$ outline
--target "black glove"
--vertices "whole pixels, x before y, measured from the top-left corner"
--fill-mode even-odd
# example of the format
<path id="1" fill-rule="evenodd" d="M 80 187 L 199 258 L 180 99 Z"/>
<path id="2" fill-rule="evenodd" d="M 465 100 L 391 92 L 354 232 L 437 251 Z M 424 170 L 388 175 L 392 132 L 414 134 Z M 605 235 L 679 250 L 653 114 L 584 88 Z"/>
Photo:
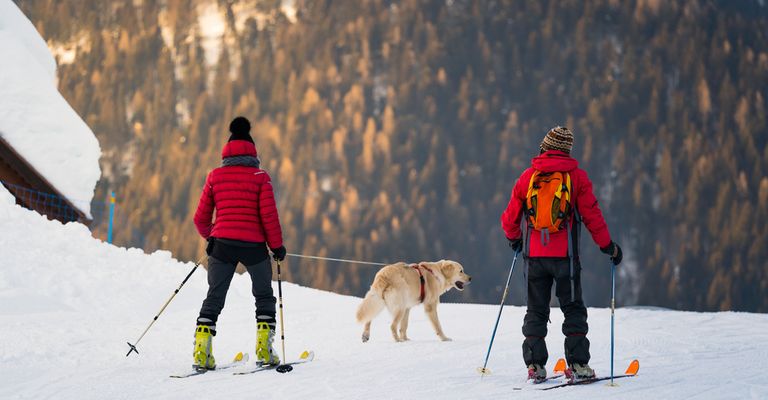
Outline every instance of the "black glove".
<path id="1" fill-rule="evenodd" d="M 523 247 L 523 242 L 522 238 L 515 239 L 511 239 L 507 238 L 509 247 L 510 247 L 517 253 L 521 252 Z"/>
<path id="2" fill-rule="evenodd" d="M 273 255 L 273 259 L 276 261 L 283 261 L 286 255 L 286 250 L 284 246 L 280 246 L 279 248 L 273 249 L 272 248 Z"/>
<path id="3" fill-rule="evenodd" d="M 209 237 L 207 240 L 208 243 L 205 250 L 207 255 L 210 256 L 211 256 L 214 247 L 215 239 L 214 237 Z"/>
<path id="4" fill-rule="evenodd" d="M 615 265 L 619 265 L 621 263 L 623 256 L 622 250 L 615 242 L 611 241 L 609 245 L 599 250 L 604 253 L 609 255 L 611 260 Z"/>

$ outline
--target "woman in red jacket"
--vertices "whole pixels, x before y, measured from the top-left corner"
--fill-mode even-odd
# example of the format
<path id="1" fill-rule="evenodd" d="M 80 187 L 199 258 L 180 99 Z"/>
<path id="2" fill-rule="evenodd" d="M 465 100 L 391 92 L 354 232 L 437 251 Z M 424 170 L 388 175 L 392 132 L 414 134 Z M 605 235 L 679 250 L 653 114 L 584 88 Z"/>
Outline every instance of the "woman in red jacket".
<path id="1" fill-rule="evenodd" d="M 566 127 L 555 127 L 548 132 L 540 146 L 540 155 L 532 159 L 532 166 L 524 171 L 514 186 L 509 203 L 501 218 L 502 227 L 511 247 L 517 252 L 522 251 L 527 264 L 527 311 L 522 329 L 525 336 L 523 347 L 524 360 L 528 368 L 530 380 L 543 380 L 546 376 L 545 366 L 548 356 L 545 340 L 550 309 L 549 305 L 553 280 L 556 286 L 556 294 L 565 317 L 562 329 L 565 339 L 565 356 L 570 368 L 569 373 L 573 373 L 577 379 L 595 376 L 588 364 L 590 357 L 589 351 L 587 311 L 582 299 L 580 276 L 581 269 L 578 254 L 578 220 L 584 223 L 595 242 L 605 254 L 609 254 L 615 265 L 621 263 L 622 255 L 620 247 L 613 242 L 593 191 L 593 186 L 585 171 L 578 168 L 578 162 L 570 156 L 573 140 L 573 133 Z M 535 230 L 522 218 L 527 205 L 527 197 L 532 177 L 536 171 L 547 173 L 558 172 L 567 173 L 571 181 L 571 202 L 577 213 L 566 216 L 566 228 L 553 232 Z M 521 220 L 526 227 L 521 229 Z"/>
<path id="2" fill-rule="evenodd" d="M 224 306 L 226 294 L 238 263 L 242 263 L 252 278 L 252 292 L 256 301 L 257 343 L 256 353 L 259 362 L 276 365 L 281 361 L 272 347 L 275 328 L 275 299 L 271 285 L 272 271 L 268 248 L 272 251 L 274 260 L 282 261 L 286 254 L 271 181 L 267 172 L 259 168 L 260 162 L 250 131 L 251 125 L 245 117 L 237 117 L 231 123 L 229 128 L 231 135 L 222 152 L 223 164 L 209 173 L 194 217 L 194 223 L 200 235 L 209 242 L 205 252 L 209 255 L 208 270 L 208 280 L 209 288 L 198 318 L 195 337 L 194 364 L 197 368 L 215 369 L 215 360 L 212 354 L 212 338 L 216 333 L 216 321 Z M 217 217 L 213 222 L 214 209 Z"/>

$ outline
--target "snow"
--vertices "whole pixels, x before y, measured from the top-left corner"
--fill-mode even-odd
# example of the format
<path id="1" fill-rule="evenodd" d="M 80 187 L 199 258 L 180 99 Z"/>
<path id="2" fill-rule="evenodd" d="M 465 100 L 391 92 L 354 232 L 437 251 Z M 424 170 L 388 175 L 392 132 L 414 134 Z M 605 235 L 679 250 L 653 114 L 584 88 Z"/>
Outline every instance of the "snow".
<path id="1" fill-rule="evenodd" d="M 90 204 L 100 173 L 99 163 L 100 147 L 93 133 L 56 89 L 56 65 L 53 56 L 32 24 L 10 0 L 0 0 L 0 53 L 4 56 L 0 69 L 0 135 L 63 195 L 69 199 L 80 210 L 90 217 Z"/>
<path id="2" fill-rule="evenodd" d="M 286 351 L 294 359 L 304 348 L 316 351 L 316 360 L 284 375 L 272 371 L 237 377 L 226 370 L 178 381 L 167 376 L 188 370 L 191 363 L 194 323 L 207 287 L 204 269 L 197 270 L 138 345 L 140 353 L 126 357 L 127 341 L 134 342 L 194 265 L 175 261 L 167 251 L 145 255 L 141 250 L 118 248 L 93 239 L 85 226 L 75 223 L 63 225 L 7 202 L 8 194 L 0 189 L 0 251 L 4 258 L 0 271 L 0 376 L 4 377 L 0 398 L 112 399 L 245 398 L 303 399 L 307 398 L 378 399 L 559 398 L 575 396 L 600 399 L 696 398 L 719 399 L 768 398 L 768 386 L 760 368 L 768 355 L 768 318 L 765 314 L 680 312 L 655 309 L 616 309 L 616 364 L 620 373 L 633 357 L 641 360 L 639 376 L 617 381 L 620 386 L 612 389 L 601 384 L 542 392 L 524 382 L 525 370 L 521 357 L 523 307 L 506 306 L 488 366 L 495 372 L 481 380 L 475 369 L 482 364 L 499 305 L 442 304 L 439 313 L 444 329 L 453 342 L 439 342 L 420 309 L 411 313 L 410 342 L 394 343 L 389 334 L 386 314 L 373 321 L 371 342 L 360 343 L 361 328 L 353 319 L 359 299 L 284 283 Z M 221 364 L 240 350 L 253 354 L 255 327 L 248 275 L 235 276 L 212 346 Z M 609 309 L 590 308 L 592 365 L 600 375 L 609 371 Z M 548 340 L 551 358 L 548 368 L 562 355 L 561 313 L 554 307 Z"/>
<path id="3" fill-rule="evenodd" d="M 221 50 L 222 39 L 226 31 L 226 22 L 216 3 L 203 3 L 198 6 L 198 24 L 201 30 L 202 44 L 205 54 L 206 63 L 210 66 L 215 65 L 218 61 Z"/>

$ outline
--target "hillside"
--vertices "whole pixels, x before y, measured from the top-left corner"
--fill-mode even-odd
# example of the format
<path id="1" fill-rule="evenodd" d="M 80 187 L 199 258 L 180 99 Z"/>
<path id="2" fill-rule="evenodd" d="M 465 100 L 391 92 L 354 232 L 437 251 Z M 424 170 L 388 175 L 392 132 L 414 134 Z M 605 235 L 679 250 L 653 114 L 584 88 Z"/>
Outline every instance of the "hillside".
<path id="1" fill-rule="evenodd" d="M 220 164 L 219 154 L 230 118 L 241 113 L 254 121 L 254 134 L 264 166 L 276 181 L 289 252 L 382 261 L 452 258 L 474 266 L 484 282 L 464 299 L 490 303 L 498 297 L 510 253 L 497 222 L 513 184 L 550 126 L 563 123 L 576 133 L 574 153 L 593 180 L 614 237 L 626 250 L 619 301 L 690 310 L 768 311 L 768 225 L 754 221 L 768 221 L 768 37 L 768 11 L 762 1 L 691 0 L 670 2 L 648 0 L 526 1 L 371 0 L 350 2 L 319 1 L 92 1 L 16 0 L 59 56 L 61 91 L 95 131 L 104 148 L 100 200 L 113 188 L 119 197 L 116 243 L 150 249 L 167 249 L 180 259 L 196 259 L 203 247 L 190 222 L 206 172 Z M 292 282 L 361 296 L 372 274 L 368 268 L 308 261 L 288 273 Z M 604 257 L 587 241 L 583 247 L 588 304 L 607 306 L 609 281 Z"/>
<path id="2" fill-rule="evenodd" d="M 448 399 L 487 398 L 559 398 L 575 395 L 598 399 L 698 398 L 717 399 L 768 397 L 768 384 L 758 371 L 767 354 L 768 322 L 765 315 L 732 312 L 700 313 L 621 308 L 617 309 L 617 364 L 623 367 L 631 358 L 641 359 L 640 375 L 622 381 L 617 389 L 598 384 L 543 393 L 524 383 L 525 370 L 520 355 L 522 307 L 506 307 L 489 365 L 495 373 L 481 380 L 475 370 L 482 362 L 497 309 L 497 305 L 442 304 L 439 312 L 443 325 L 452 342 L 437 342 L 425 316 L 418 310 L 412 314 L 410 343 L 393 343 L 388 335 L 388 322 L 383 315 L 374 322 L 371 342 L 360 343 L 361 328 L 354 321 L 354 311 L 360 299 L 288 284 L 284 286 L 287 350 L 292 356 L 304 349 L 314 349 L 317 359 L 284 375 L 269 371 L 249 376 L 234 376 L 224 371 L 181 380 L 170 379 L 167 375 L 185 371 L 190 364 L 195 319 L 206 288 L 204 271 L 197 271 L 138 347 L 141 354 L 125 358 L 127 340 L 134 341 L 192 266 L 172 259 L 167 251 L 146 255 L 141 250 L 115 247 L 91 238 L 87 228 L 73 223 L 63 226 L 11 204 L 3 190 L 0 194 L 0 220 L 18 228 L 0 230 L 0 244 L 5 258 L 0 273 L 0 322 L 4 331 L 0 345 L 0 374 L 3 378 L 2 399 L 54 398 L 58 399 L 215 398 L 252 397 L 282 399 L 330 398 L 349 399 L 433 398 Z M 233 282 L 214 343 L 214 352 L 221 361 L 241 350 L 253 352 L 255 338 L 249 282 L 240 275 Z M 590 308 L 593 365 L 600 374 L 608 373 L 608 309 Z M 561 357 L 560 312 L 553 310 L 549 347 L 552 358 Z"/>

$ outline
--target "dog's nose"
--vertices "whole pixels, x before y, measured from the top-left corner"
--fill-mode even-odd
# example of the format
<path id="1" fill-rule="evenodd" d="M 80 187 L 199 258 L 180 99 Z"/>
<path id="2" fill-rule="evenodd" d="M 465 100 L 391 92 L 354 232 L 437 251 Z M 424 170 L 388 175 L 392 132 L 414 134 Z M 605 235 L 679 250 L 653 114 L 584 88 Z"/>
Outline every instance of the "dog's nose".
<path id="1" fill-rule="evenodd" d="M 472 280 L 471 276 L 469 276 L 468 279 L 470 282 Z"/>

